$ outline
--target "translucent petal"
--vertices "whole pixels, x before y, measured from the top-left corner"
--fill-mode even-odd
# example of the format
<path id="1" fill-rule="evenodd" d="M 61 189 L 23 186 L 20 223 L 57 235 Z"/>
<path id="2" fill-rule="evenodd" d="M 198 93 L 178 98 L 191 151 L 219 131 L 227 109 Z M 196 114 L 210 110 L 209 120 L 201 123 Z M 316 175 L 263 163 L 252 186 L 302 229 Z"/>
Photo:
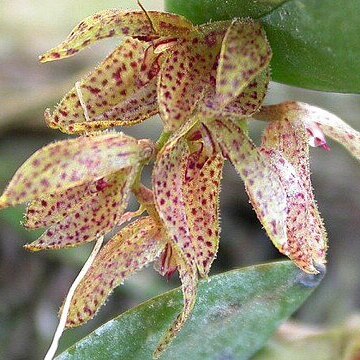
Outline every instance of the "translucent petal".
<path id="1" fill-rule="evenodd" d="M 313 236 L 314 224 L 314 219 L 310 214 L 309 210 L 310 206 L 310 199 L 304 186 L 301 178 L 293 166 L 284 158 L 280 152 L 273 150 L 263 148 L 261 153 L 268 157 L 268 162 L 272 164 L 274 170 L 279 176 L 282 185 L 287 197 L 287 242 L 283 244 L 279 250 L 295 262 L 300 268 L 309 273 L 317 273 L 314 262 L 317 245 Z"/>
<path id="2" fill-rule="evenodd" d="M 151 19 L 151 24 L 145 12 L 125 12 L 115 9 L 111 10 L 104 10 L 86 18 L 75 27 L 65 41 L 47 52 L 40 57 L 40 62 L 46 62 L 66 58 L 71 56 L 82 50 L 92 44 L 102 39 L 117 36 L 146 37 L 150 39 L 160 36 L 175 35 L 179 35 L 188 31 L 193 27 L 189 21 L 180 16 L 167 13 L 153 11 L 147 12 Z"/>
<path id="3" fill-rule="evenodd" d="M 228 29 L 223 41 L 217 73 L 216 92 L 224 106 L 228 104 L 237 97 L 252 80 L 262 71 L 268 67 L 272 53 L 264 31 L 260 23 L 255 22 L 251 20 L 234 20 Z"/>
<path id="4" fill-rule="evenodd" d="M 306 211 L 309 212 L 308 219 L 305 223 L 309 229 L 309 234 L 306 239 L 313 250 L 313 258 L 316 263 L 321 264 L 325 263 L 327 244 L 327 234 L 317 207 L 313 192 L 310 176 L 309 151 L 308 139 L 304 123 L 300 120 L 295 119 L 290 121 L 285 118 L 280 120 L 271 122 L 265 132 L 263 138 L 263 146 L 267 148 L 279 151 L 284 158 L 294 167 L 299 177 L 301 184 L 305 190 L 307 199 L 307 203 Z"/>
<path id="5" fill-rule="evenodd" d="M 25 245 L 26 249 L 33 251 L 49 249 L 57 249 L 77 246 L 83 243 L 95 240 L 98 236 L 102 236 L 111 231 L 119 222 L 127 206 L 130 189 L 134 179 L 137 169 L 135 168 L 126 168 L 115 173 L 106 178 L 104 186 L 96 193 L 92 196 L 84 199 L 84 200 L 77 209 L 62 220 L 51 227 L 37 240 L 30 244 Z"/>
<path id="6" fill-rule="evenodd" d="M 200 275 L 205 277 L 209 273 L 211 265 L 216 256 L 218 250 L 220 229 L 219 224 L 219 201 L 220 185 L 222 177 L 222 172 L 224 160 L 221 155 L 213 155 L 205 162 L 192 179 L 188 179 L 184 182 L 183 191 L 185 198 L 188 225 L 193 239 L 193 244 L 195 251 L 195 258 Z"/>
<path id="7" fill-rule="evenodd" d="M 230 160 L 243 180 L 250 199 L 251 203 L 267 233 L 277 248 L 281 248 L 287 242 L 286 227 L 286 213 L 287 205 L 285 193 L 278 176 L 274 171 L 268 162 L 267 158 L 263 156 L 241 128 L 230 121 L 209 121 L 204 124 L 208 129 L 214 142 L 218 144 L 221 148 L 224 156 Z"/>
<path id="8" fill-rule="evenodd" d="M 149 154 L 148 144 L 139 142 L 132 138 L 119 133 L 106 133 L 95 136 L 81 137 L 69 140 L 65 140 L 45 146 L 30 157 L 17 171 L 0 199 L 0 207 L 12 206 L 56 192 L 62 192 L 70 188 L 89 182 L 93 182 L 117 170 L 137 164 L 141 157 Z"/>
<path id="9" fill-rule="evenodd" d="M 57 128 L 66 133 L 82 132 L 90 130 L 100 130 L 112 126 L 120 126 L 137 123 L 149 117 L 157 112 L 156 95 L 156 74 L 152 73 L 153 62 L 157 60 L 151 56 L 147 56 L 147 63 L 144 62 L 149 44 L 129 37 L 92 72 L 84 79 L 78 82 L 74 88 L 65 96 L 57 106 L 51 115 L 47 110 L 45 117 L 48 125 L 52 128 Z M 151 83 L 140 81 L 140 74 L 144 75 L 144 67 Z"/>
<path id="10" fill-rule="evenodd" d="M 165 244 L 159 241 L 158 237 L 159 231 L 159 226 L 151 217 L 145 217 L 124 228 L 103 247 L 85 277 L 80 284 L 73 297 L 67 321 L 67 327 L 73 327 L 81 325 L 94 317 L 98 310 L 104 303 L 114 288 L 121 284 L 135 272 L 154 260 L 160 253 Z"/>

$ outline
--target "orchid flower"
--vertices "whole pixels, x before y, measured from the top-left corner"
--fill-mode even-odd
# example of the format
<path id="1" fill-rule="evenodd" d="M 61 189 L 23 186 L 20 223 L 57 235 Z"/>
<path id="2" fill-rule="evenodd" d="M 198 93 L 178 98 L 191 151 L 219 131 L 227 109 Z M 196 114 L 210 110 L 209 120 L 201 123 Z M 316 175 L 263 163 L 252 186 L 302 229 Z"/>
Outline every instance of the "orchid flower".
<path id="1" fill-rule="evenodd" d="M 88 17 L 75 28 L 64 42 L 40 57 L 40 62 L 45 62 L 62 59 L 73 55 L 101 39 L 117 36 L 123 37 L 122 43 L 92 72 L 84 79 L 76 83 L 74 87 L 61 101 L 52 114 L 47 109 L 44 115 L 49 126 L 67 133 L 81 133 L 103 129 L 115 126 L 134 125 L 160 112 L 165 131 L 175 131 L 185 123 L 201 102 L 204 108 L 210 111 L 219 101 L 225 112 L 229 112 L 246 104 L 248 111 L 244 111 L 244 115 L 255 110 L 253 89 L 258 81 L 264 90 L 257 95 L 264 97 L 269 79 L 267 68 L 271 57 L 271 51 L 260 24 L 249 20 L 237 20 L 232 23 L 226 22 L 195 26 L 181 16 L 158 12 L 124 12 L 116 10 L 107 10 Z M 242 59 L 241 63 L 236 60 L 241 51 Z M 219 61 L 219 69 L 215 75 L 216 69 Z M 216 88 L 217 97 L 213 97 Z M 260 74 L 254 77 L 254 72 Z"/>
<path id="2" fill-rule="evenodd" d="M 66 325 L 70 327 L 81 325 L 93 317 L 114 288 L 136 271 L 153 261 L 156 270 L 168 277 L 178 270 L 184 297 L 184 308 L 162 339 L 154 355 L 158 358 L 179 332 L 190 315 L 196 300 L 198 277 L 207 277 L 218 250 L 220 233 L 219 198 L 224 161 L 229 159 L 243 181 L 251 203 L 261 223 L 275 246 L 307 273 L 318 273 L 317 267 L 326 262 L 327 239 L 326 232 L 315 201 L 310 180 L 309 145 L 328 149 L 325 134 L 342 143 L 358 158 L 360 134 L 330 113 L 306 104 L 296 103 L 262 106 L 270 78 L 271 49 L 261 25 L 255 21 L 238 19 L 196 26 L 181 16 L 152 11 L 127 12 L 107 10 L 88 17 L 75 28 L 64 42 L 40 57 L 42 63 L 69 57 L 101 39 L 117 36 L 123 41 L 103 62 L 64 97 L 52 113 L 46 109 L 45 118 L 48 125 L 67 133 L 91 134 L 49 145 L 38 151 L 18 170 L 0 199 L 0 208 L 28 202 L 25 226 L 31 229 L 44 227 L 48 228 L 40 238 L 25 247 L 32 251 L 77 246 L 107 234 L 117 226 L 127 223 L 100 251 L 72 298 Z M 116 132 L 98 132 L 111 127 L 134 125 L 159 113 L 164 125 L 163 134 L 155 146 L 148 140 L 137 140 Z M 248 133 L 248 123 L 253 118 L 269 121 L 261 146 L 255 146 Z M 146 188 L 140 181 L 142 168 L 153 160 L 152 189 Z M 125 212 L 130 191 L 134 193 L 140 205 L 138 212 Z"/>
<path id="3" fill-rule="evenodd" d="M 144 140 L 140 141 L 120 133 L 105 133 L 92 136 L 85 136 L 74 139 L 60 141 L 49 145 L 39 150 L 26 161 L 15 174 L 0 199 L 0 208 L 17 205 L 22 203 L 29 202 L 26 214 L 25 226 L 31 229 L 49 227 L 47 231 L 36 241 L 25 246 L 30 250 L 53 249 L 76 246 L 82 243 L 92 241 L 110 231 L 120 220 L 127 206 L 129 192 L 133 184 L 140 163 L 145 162 L 152 156 L 154 149 L 150 141 Z"/>

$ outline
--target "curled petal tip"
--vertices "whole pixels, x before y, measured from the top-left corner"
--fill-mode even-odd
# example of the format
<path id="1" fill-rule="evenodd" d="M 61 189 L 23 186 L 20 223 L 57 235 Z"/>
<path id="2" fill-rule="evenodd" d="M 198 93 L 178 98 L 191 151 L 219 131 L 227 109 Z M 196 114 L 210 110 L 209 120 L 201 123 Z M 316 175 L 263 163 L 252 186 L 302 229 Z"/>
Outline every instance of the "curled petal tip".
<path id="1" fill-rule="evenodd" d="M 56 60 L 60 58 L 60 54 L 56 52 L 53 52 L 49 51 L 39 56 L 39 61 L 40 63 L 44 63 Z"/>
<path id="2" fill-rule="evenodd" d="M 9 206 L 8 201 L 8 200 L 4 195 L 0 197 L 0 210 L 5 208 Z"/>
<path id="3" fill-rule="evenodd" d="M 321 147 L 323 149 L 326 151 L 330 151 L 331 149 L 329 145 L 325 143 L 326 144 L 322 144 Z"/>
<path id="4" fill-rule="evenodd" d="M 57 124 L 54 122 L 53 117 L 49 108 L 47 108 L 46 110 L 45 108 L 44 114 L 45 122 L 48 127 L 54 129 L 58 128 Z"/>
<path id="5" fill-rule="evenodd" d="M 42 250 L 44 250 L 37 245 L 34 245 L 30 243 L 31 244 L 26 244 L 23 246 L 25 250 L 32 252 L 37 252 Z"/>
<path id="6" fill-rule="evenodd" d="M 323 132 L 318 124 L 314 122 L 309 122 L 305 124 L 305 125 L 309 138 L 309 145 L 313 147 L 322 147 L 327 146 L 326 138 L 324 132 Z"/>

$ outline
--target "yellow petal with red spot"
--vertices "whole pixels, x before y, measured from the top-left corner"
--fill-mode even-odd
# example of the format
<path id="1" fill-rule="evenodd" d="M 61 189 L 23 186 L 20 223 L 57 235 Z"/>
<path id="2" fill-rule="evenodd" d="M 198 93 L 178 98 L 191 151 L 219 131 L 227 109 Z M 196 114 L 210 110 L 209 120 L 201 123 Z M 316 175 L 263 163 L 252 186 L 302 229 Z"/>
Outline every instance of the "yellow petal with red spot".
<path id="1" fill-rule="evenodd" d="M 42 198 L 45 194 L 50 194 L 64 191 L 70 188 L 100 179 L 107 175 L 123 168 L 135 165 L 145 156 L 149 156 L 151 150 L 146 142 L 140 143 L 135 139 L 120 133 L 106 133 L 94 136 L 81 137 L 74 139 L 61 141 L 45 146 L 30 157 L 17 171 L 0 199 L 0 207 L 12 206 L 38 198 Z"/>
<path id="2" fill-rule="evenodd" d="M 79 208 L 82 204 L 91 198 L 97 196 L 97 194 L 103 187 L 107 185 L 107 181 L 105 177 L 94 182 L 84 184 L 67 189 L 65 191 L 53 193 L 43 196 L 30 202 L 25 215 L 25 222 L 24 226 L 31 229 L 46 227 L 53 225 L 57 223 Z"/>
<path id="3" fill-rule="evenodd" d="M 157 113 L 156 76 L 159 65 L 155 57 L 147 56 L 149 44 L 139 40 L 128 38 L 92 72 L 84 79 L 78 82 L 74 88 L 65 96 L 57 106 L 52 114 L 46 112 L 45 116 L 47 124 L 52 128 L 57 128 L 66 133 L 78 133 L 104 129 L 109 127 L 136 124 Z M 140 74 L 148 79 L 146 83 L 140 78 Z"/>
<path id="4" fill-rule="evenodd" d="M 186 160 L 189 154 L 186 142 L 183 138 L 181 138 L 169 146 L 165 146 L 158 155 L 153 171 L 153 185 L 155 205 L 161 219 L 168 234 L 170 239 L 179 252 L 183 253 L 190 263 L 194 258 L 194 249 L 191 234 L 189 229 L 186 211 L 186 199 L 183 194 L 183 183 L 185 178 Z"/>
<path id="5" fill-rule="evenodd" d="M 218 144 L 222 150 L 224 156 L 228 158 L 232 163 L 244 182 L 251 203 L 267 233 L 275 245 L 279 249 L 287 242 L 286 225 L 286 211 L 287 207 L 286 194 L 277 175 L 272 168 L 267 159 L 256 147 L 241 128 L 228 120 L 221 121 L 216 120 L 204 123 L 212 137 L 213 142 Z"/>
<path id="6" fill-rule="evenodd" d="M 81 325 L 94 317 L 99 308 L 103 305 L 113 289 L 121 284 L 135 272 L 139 270 L 151 262 L 158 256 L 165 245 L 159 238 L 160 227 L 151 217 L 144 217 L 124 228 L 105 245 L 100 251 L 85 277 L 76 290 L 73 298 L 71 302 L 70 309 L 66 324 L 67 327 L 73 327 Z"/>
<path id="7" fill-rule="evenodd" d="M 201 109 L 201 114 L 204 116 L 239 117 L 239 118 L 251 116 L 258 111 L 261 106 L 266 95 L 270 78 L 270 69 L 267 68 L 254 78 L 235 99 L 225 106 L 220 102 L 220 98 L 216 96 L 214 87 L 209 87 L 204 98 L 204 103 Z"/>
<path id="8" fill-rule="evenodd" d="M 193 244 L 195 252 L 195 259 L 199 272 L 201 276 L 207 276 L 210 270 L 211 265 L 216 256 L 218 250 L 220 230 L 219 221 L 219 196 L 223 165 L 224 161 L 221 155 L 213 155 L 207 159 L 199 170 L 195 164 L 198 171 L 194 173 L 193 178 L 186 178 L 183 186 L 188 224 L 193 240 Z"/>
<path id="9" fill-rule="evenodd" d="M 234 20 L 228 29 L 223 41 L 217 73 L 216 86 L 216 92 L 220 102 L 224 106 L 228 104 L 238 96 L 252 80 L 268 66 L 272 55 L 270 46 L 266 38 L 265 32 L 260 24 L 251 20 Z"/>
<path id="10" fill-rule="evenodd" d="M 66 217 L 51 227 L 37 240 L 24 246 L 27 250 L 34 251 L 65 248 L 78 246 L 84 243 L 93 241 L 98 237 L 106 234 L 112 230 L 119 222 L 127 206 L 130 190 L 138 167 L 130 167 L 121 170 L 105 178 L 96 193 L 91 196 L 88 196 L 81 201 L 78 207 L 73 208 Z"/>
<path id="11" fill-rule="evenodd" d="M 102 39 L 109 38 L 114 36 L 131 37 L 141 37 L 154 38 L 171 35 L 177 36 L 187 32 L 194 26 L 183 17 L 171 14 L 153 11 L 148 12 L 151 22 L 145 12 L 124 12 L 120 10 L 114 9 L 112 10 L 104 10 L 86 18 L 75 27 L 65 41 L 47 52 L 40 57 L 40 62 L 45 62 L 57 60 L 72 56 L 92 44 Z"/>
<path id="12" fill-rule="evenodd" d="M 197 105 L 204 95 L 204 91 L 211 81 L 211 71 L 217 62 L 217 57 L 220 51 L 223 32 L 209 30 L 203 34 L 193 33 L 191 37 L 179 40 L 178 44 L 169 51 L 160 71 L 160 76 L 158 90 L 158 97 L 160 114 L 164 122 L 165 131 L 175 131 L 184 124 L 194 111 Z"/>

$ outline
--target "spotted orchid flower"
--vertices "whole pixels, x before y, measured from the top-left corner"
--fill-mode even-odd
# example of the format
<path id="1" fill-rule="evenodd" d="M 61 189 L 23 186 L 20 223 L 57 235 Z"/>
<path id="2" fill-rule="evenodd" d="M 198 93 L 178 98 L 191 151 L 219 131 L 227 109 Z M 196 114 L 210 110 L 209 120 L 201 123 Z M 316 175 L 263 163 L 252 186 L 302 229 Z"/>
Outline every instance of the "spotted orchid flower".
<path id="1" fill-rule="evenodd" d="M 0 198 L 0 208 L 6 207 L 28 202 L 28 206 L 25 219 L 25 226 L 31 229 L 48 227 L 44 234 L 36 241 L 25 246 L 30 250 L 53 249 L 76 246 L 86 242 L 92 241 L 110 231 L 120 220 L 127 206 L 129 192 L 133 184 L 140 163 L 146 161 L 152 156 L 154 148 L 149 141 L 145 140 L 140 141 L 120 133 L 104 133 L 91 136 L 85 136 L 74 139 L 60 141 L 44 147 L 31 156 L 19 169 Z"/>
<path id="2" fill-rule="evenodd" d="M 156 12 L 126 14 L 118 12 L 111 14 L 108 21 L 103 20 L 108 14 L 102 13 L 89 18 L 75 29 L 65 42 L 43 56 L 42 61 L 54 60 L 71 55 L 89 44 L 89 40 L 71 50 L 88 36 L 94 41 L 103 38 L 104 29 L 117 27 L 124 21 L 140 18 L 148 29 L 144 32 L 135 31 L 131 33 L 117 30 L 108 35 L 126 35 L 124 42 L 92 73 L 75 87 L 61 102 L 51 116 L 48 110 L 46 116 L 49 125 L 70 133 L 96 130 L 119 125 L 132 125 L 158 112 L 164 123 L 164 134 L 171 137 L 157 156 L 153 176 L 154 194 L 149 196 L 155 202 L 152 212 L 161 224 L 168 241 L 156 263 L 156 268 L 167 277 L 178 269 L 183 284 L 184 309 L 168 332 L 157 350 L 158 355 L 168 346 L 184 324 L 195 304 L 198 273 L 202 276 L 207 276 L 218 249 L 219 239 L 219 206 L 218 202 L 224 157 L 219 148 L 211 146 L 209 132 L 199 119 L 219 115 L 224 119 L 234 116 L 246 118 L 258 110 L 265 96 L 269 80 L 269 62 L 271 58 L 271 51 L 264 32 L 259 24 L 250 20 L 238 20 L 195 27 L 179 17 L 176 26 L 180 26 L 181 30 L 172 28 L 172 34 L 161 28 L 159 19 L 164 15 Z M 89 297 L 79 313 L 82 318 L 93 316 L 94 310 Z M 100 268 L 97 261 L 93 268 Z M 81 288 L 84 294 L 91 293 Z M 251 141 L 244 146 L 252 146 Z"/>
<path id="3" fill-rule="evenodd" d="M 325 229 L 315 201 L 310 180 L 309 159 L 309 145 L 328 149 L 325 134 L 341 142 L 359 159 L 359 134 L 332 114 L 306 104 L 288 103 L 271 106 L 262 106 L 270 78 L 269 65 L 272 53 L 261 25 L 255 21 L 242 19 L 196 26 L 181 16 L 152 11 L 130 12 L 106 10 L 87 18 L 77 26 L 63 43 L 41 56 L 40 60 L 44 62 L 67 58 L 102 39 L 119 36 L 123 41 L 99 66 L 70 90 L 52 112 L 46 109 L 45 118 L 49 126 L 71 134 L 93 134 L 48 145 L 33 155 L 17 172 L 0 199 L 0 208 L 29 202 L 24 225 L 31 229 L 44 227 L 48 228 L 40 238 L 25 247 L 32 251 L 76 246 L 107 234 L 116 227 L 128 223 L 103 246 L 75 292 L 66 322 L 67 328 L 81 325 L 93 317 L 112 291 L 132 274 L 152 262 L 159 273 L 168 277 L 177 271 L 181 280 L 184 299 L 184 308 L 162 339 L 155 353 L 155 358 L 160 356 L 184 325 L 195 305 L 198 277 L 207 277 L 218 250 L 220 233 L 219 198 L 224 162 L 229 159 L 243 181 L 251 203 L 261 223 L 275 246 L 307 273 L 317 273 L 317 266 L 326 263 L 327 238 Z M 159 113 L 164 125 L 163 134 L 155 146 L 148 140 L 137 140 L 119 133 L 98 133 L 110 127 L 134 125 Z M 259 147 L 249 137 L 248 123 L 254 117 L 270 123 Z M 140 183 L 142 167 L 153 160 L 152 190 Z M 134 193 L 140 205 L 138 212 L 125 212 L 130 191 Z"/>
<path id="4" fill-rule="evenodd" d="M 237 20 L 232 23 L 226 22 L 195 26 L 181 16 L 158 12 L 124 12 L 117 10 L 106 10 L 87 18 L 76 27 L 64 42 L 40 57 L 41 62 L 59 60 L 73 55 L 99 40 L 119 35 L 124 41 L 92 72 L 84 79 L 76 83 L 73 89 L 66 95 L 53 112 L 46 110 L 45 117 L 49 126 L 67 133 L 81 133 L 104 129 L 109 127 L 134 125 L 159 112 L 164 123 L 164 131 L 171 132 L 179 129 L 199 106 L 206 112 L 221 107 L 225 113 L 242 110 L 244 116 L 255 111 L 256 96 L 264 97 L 269 79 L 267 68 L 271 57 L 271 50 L 266 40 L 265 34 L 260 25 L 250 20 Z M 256 93 L 252 90 L 260 85 L 264 91 Z M 242 55 L 240 64 L 236 59 L 237 55 Z"/>
<path id="5" fill-rule="evenodd" d="M 25 225 L 30 229 L 49 227 L 39 239 L 24 246 L 28 250 L 33 251 L 68 248 L 84 244 L 107 234 L 117 226 L 130 222 L 103 247 L 73 296 L 66 322 L 68 328 L 81 325 L 91 319 L 113 290 L 132 274 L 149 263 L 156 261 L 156 269 L 163 275 L 170 276 L 177 270 L 182 281 L 185 300 L 184 310 L 162 341 L 157 351 L 158 356 L 162 353 L 180 329 L 193 308 L 196 297 L 197 274 L 189 269 L 182 256 L 173 246 L 157 215 L 153 201 L 152 191 L 137 183 L 138 170 L 154 156 L 154 145 L 148 140 L 138 141 L 121 133 L 104 133 L 53 143 L 39 150 L 24 163 L 17 172 L 0 198 L 0 208 L 6 207 L 28 202 Z M 125 212 L 129 194 L 132 189 L 142 207 L 136 212 Z M 135 221 L 133 219 L 143 214 L 146 209 L 151 216 L 142 217 Z"/>
<path id="6" fill-rule="evenodd" d="M 329 150 L 330 148 L 326 141 L 326 135 L 339 142 L 355 157 L 360 160 L 360 133 L 355 130 L 335 115 L 324 110 L 308 104 L 297 102 L 286 102 L 281 104 L 261 107 L 261 111 L 254 116 L 258 119 L 268 121 L 269 125 L 264 133 L 261 151 L 267 155 L 279 175 L 287 194 L 288 204 L 287 217 L 288 243 L 280 250 L 296 262 L 298 266 L 309 272 L 314 271 L 315 266 L 326 263 L 327 238 L 326 231 L 315 202 L 310 179 L 309 158 L 309 145 Z"/>

